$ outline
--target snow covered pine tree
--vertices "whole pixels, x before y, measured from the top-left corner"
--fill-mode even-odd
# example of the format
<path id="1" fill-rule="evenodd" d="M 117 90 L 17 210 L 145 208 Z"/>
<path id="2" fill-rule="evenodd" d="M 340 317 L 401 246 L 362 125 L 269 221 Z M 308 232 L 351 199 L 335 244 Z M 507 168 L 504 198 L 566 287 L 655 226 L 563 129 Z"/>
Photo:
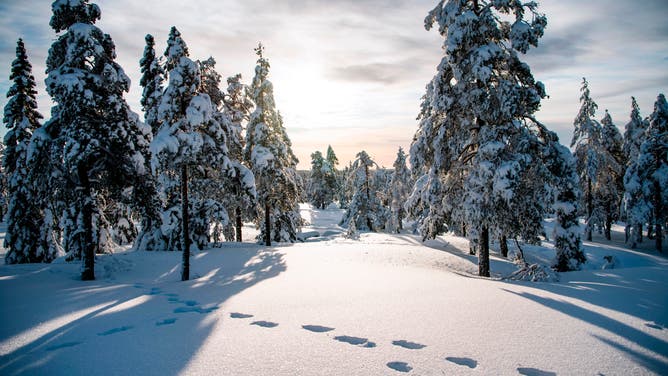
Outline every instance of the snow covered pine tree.
<path id="1" fill-rule="evenodd" d="M 626 203 L 630 221 L 635 225 L 642 223 L 650 217 L 654 218 L 655 234 L 655 247 L 658 252 L 663 252 L 663 226 L 668 218 L 668 104 L 664 95 L 660 94 L 656 100 L 644 141 L 641 145 L 637 159 L 629 167 L 625 175 L 624 180 L 626 191 Z"/>
<path id="2" fill-rule="evenodd" d="M 176 27 L 172 27 L 168 40 L 168 46 L 165 52 L 169 83 L 163 94 L 158 113 L 161 126 L 151 145 L 153 169 L 168 177 L 173 177 L 175 181 L 169 182 L 168 190 L 173 185 L 178 185 L 180 189 L 180 211 L 182 262 L 182 280 L 188 280 L 190 276 L 190 252 L 191 236 L 208 231 L 208 226 L 200 221 L 193 222 L 202 231 L 191 232 L 189 227 L 191 220 L 189 212 L 189 170 L 206 175 L 206 170 L 231 171 L 231 165 L 228 157 L 224 130 L 218 119 L 208 94 L 200 93 L 201 77 L 199 65 L 188 57 L 187 47 Z M 226 210 L 215 200 L 199 196 L 191 205 L 199 211 L 209 213 L 221 221 L 226 222 L 227 218 Z M 168 206 L 168 211 L 173 212 Z"/>
<path id="3" fill-rule="evenodd" d="M 73 248 L 67 251 L 81 254 L 83 266 L 81 276 L 83 280 L 95 279 L 94 268 L 95 252 L 100 239 L 94 239 L 94 218 L 102 217 L 96 201 L 104 195 L 110 199 L 120 199 L 121 191 L 134 186 L 139 186 L 145 175 L 150 131 L 129 108 L 123 97 L 123 93 L 129 90 L 130 81 L 122 69 L 115 61 L 115 45 L 110 37 L 93 24 L 100 18 L 100 8 L 86 0 L 55 0 L 52 5 L 53 14 L 49 24 L 57 32 L 66 31 L 52 44 L 47 61 L 47 90 L 56 104 L 52 110 L 52 117 L 45 126 L 49 134 L 57 136 L 56 144 L 62 145 L 63 173 L 67 179 L 73 183 L 74 196 L 67 211 L 78 227 L 77 231 L 65 235 L 74 238 L 64 242 Z"/>
<path id="4" fill-rule="evenodd" d="M 376 231 L 384 225 L 384 209 L 381 205 L 376 195 L 376 191 L 372 188 L 372 168 L 377 165 L 364 150 L 357 154 L 357 158 L 353 163 L 350 171 L 349 182 L 352 188 L 352 199 L 341 221 L 341 226 L 354 229 L 353 233 L 359 230 L 366 231 Z"/>
<path id="5" fill-rule="evenodd" d="M 404 204 L 411 192 L 410 191 L 412 183 L 410 170 L 408 168 L 406 164 L 406 156 L 402 148 L 400 147 L 397 154 L 397 157 L 393 165 L 394 169 L 391 180 L 389 185 L 390 189 L 389 197 L 390 199 L 390 207 L 391 215 L 389 227 L 391 231 L 395 231 L 398 233 L 404 228 L 402 223 L 405 216 Z"/>
<path id="6" fill-rule="evenodd" d="M 245 158 L 255 177 L 257 188 L 260 215 L 258 219 L 260 231 L 258 240 L 269 246 L 272 240 L 279 242 L 294 242 L 297 238 L 297 229 L 300 225 L 300 217 L 297 201 L 299 194 L 296 166 L 298 161 L 291 149 L 291 144 L 283 125 L 282 119 L 276 108 L 273 93 L 273 84 L 267 79 L 269 72 L 269 61 L 263 56 L 264 48 L 261 43 L 255 50 L 258 58 L 251 87 L 251 97 L 256 107 L 250 117 L 246 137 Z"/>
<path id="7" fill-rule="evenodd" d="M 443 38 L 445 55 L 438 67 L 438 73 L 427 86 L 419 118 L 420 124 L 411 146 L 411 160 L 417 179 L 416 186 L 407 203 L 407 210 L 418 219 L 423 237 L 434 237 L 448 227 L 468 236 L 474 249 L 479 247 L 479 275 L 489 277 L 489 233 L 499 236 L 514 230 L 530 241 L 541 221 L 523 222 L 518 229 L 510 227 L 504 219 L 524 200 L 518 199 L 536 174 L 547 174 L 549 170 L 538 171 L 532 168 L 536 163 L 543 163 L 543 152 L 553 141 L 544 135 L 548 133 L 533 117 L 546 93 L 542 84 L 535 81 L 528 66 L 519 59 L 518 53 L 526 53 L 530 47 L 537 45 L 546 25 L 546 18 L 536 10 L 538 4 L 509 1 L 470 1 L 450 0 L 441 2 L 426 16 L 425 25 L 428 30 L 436 23 Z M 533 207 L 533 216 L 540 218 L 549 210 L 552 197 L 544 194 Z M 546 181 L 554 184 L 555 178 Z"/>
<path id="8" fill-rule="evenodd" d="M 40 200 L 34 183 L 31 179 L 28 163 L 28 152 L 30 139 L 35 130 L 41 126 L 39 121 L 43 117 L 37 110 L 35 80 L 32 74 L 32 67 L 28 59 L 23 40 L 19 38 L 16 49 L 16 58 L 13 62 L 10 77 L 14 83 L 7 93 L 9 100 L 4 109 L 4 116 L 3 121 L 8 130 L 4 138 L 5 147 L 3 158 L 3 167 L 8 186 L 8 198 L 7 231 L 4 242 L 4 246 L 8 251 L 5 257 L 6 264 L 45 262 L 50 262 L 57 256 L 49 246 L 40 242 L 40 236 L 41 229 L 44 224 L 44 213 L 39 206 Z"/>
<path id="9" fill-rule="evenodd" d="M 623 152 L 626 163 L 624 167 L 626 173 L 629 169 L 636 161 L 640 152 L 640 148 L 645 138 L 645 132 L 648 127 L 648 120 L 641 117 L 639 107 L 635 98 L 631 96 L 632 102 L 632 110 L 630 114 L 630 121 L 625 125 L 625 129 L 623 141 Z M 636 190 L 632 196 L 629 191 L 625 191 L 622 208 L 623 220 L 627 221 L 626 236 L 627 243 L 630 237 L 632 249 L 636 247 L 637 243 L 642 242 L 642 231 L 645 220 L 641 217 L 634 218 L 634 214 L 631 208 L 635 205 L 634 203 L 641 199 L 640 192 Z"/>

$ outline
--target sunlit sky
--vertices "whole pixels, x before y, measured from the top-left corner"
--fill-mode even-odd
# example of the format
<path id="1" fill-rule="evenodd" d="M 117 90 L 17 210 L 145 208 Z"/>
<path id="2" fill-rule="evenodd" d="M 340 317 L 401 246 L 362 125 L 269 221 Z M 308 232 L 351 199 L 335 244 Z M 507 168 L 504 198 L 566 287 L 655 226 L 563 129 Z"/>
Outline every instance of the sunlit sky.
<path id="1" fill-rule="evenodd" d="M 192 59 L 216 58 L 218 71 L 225 77 L 241 72 L 246 83 L 252 79 L 256 58 L 253 49 L 262 40 L 271 64 L 270 79 L 274 85 L 277 108 L 281 111 L 301 169 L 309 169 L 311 152 L 332 146 L 343 165 L 364 149 L 382 166 L 391 167 L 399 146 L 408 148 L 417 127 L 416 117 L 425 86 L 432 77 L 442 55 L 442 39 L 435 30 L 425 31 L 423 22 L 425 15 L 437 4 L 436 0 L 401 1 L 397 0 L 294 0 L 191 0 L 98 0 L 103 15 L 97 25 L 115 41 L 119 62 L 134 83 L 126 99 L 135 112 L 141 113 L 138 63 L 143 51 L 145 33 L 154 34 L 158 53 L 163 53 L 170 26 L 176 25 L 188 45 Z M 590 82 L 591 94 L 599 106 L 598 119 L 602 118 L 605 109 L 609 109 L 614 121 L 622 131 L 629 118 L 631 95 L 637 96 L 643 117 L 651 113 L 656 96 L 668 88 L 668 25 L 665 19 L 668 8 L 667 0 L 545 0 L 539 10 L 548 16 L 548 26 L 539 46 L 525 57 L 537 79 L 545 84 L 550 98 L 545 100 L 537 118 L 559 134 L 562 143 L 569 145 L 575 116 L 579 107 L 579 90 L 583 75 Z M 48 119 L 52 105 L 44 86 L 46 56 L 56 34 L 48 25 L 51 14 L 51 0 L 0 0 L 0 93 L 6 93 L 10 85 L 8 79 L 18 37 L 24 40 L 38 85 L 40 111 Z M 0 106 L 4 107 L 8 100 L 1 94 Z"/>

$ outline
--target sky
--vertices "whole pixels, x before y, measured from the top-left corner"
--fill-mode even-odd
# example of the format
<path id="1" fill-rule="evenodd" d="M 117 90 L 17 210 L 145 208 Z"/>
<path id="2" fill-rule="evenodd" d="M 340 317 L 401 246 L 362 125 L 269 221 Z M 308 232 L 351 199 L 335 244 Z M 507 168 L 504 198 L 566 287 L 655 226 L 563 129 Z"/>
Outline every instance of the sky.
<path id="1" fill-rule="evenodd" d="M 424 17 L 437 4 L 437 0 L 292 0 L 191 0 L 97 0 L 103 15 L 96 25 L 113 38 L 117 48 L 117 60 L 132 80 L 132 87 L 126 98 L 133 110 L 140 113 L 139 61 L 143 52 L 147 32 L 155 36 L 157 53 L 163 53 L 170 26 L 177 26 L 189 48 L 191 58 L 204 60 L 212 55 L 223 78 L 241 73 L 245 82 L 251 82 L 257 57 L 253 50 L 261 40 L 271 65 L 269 80 L 273 82 L 277 109 L 281 112 L 301 170 L 310 168 L 310 154 L 318 149 L 324 153 L 331 144 L 343 166 L 361 150 L 367 151 L 380 166 L 391 167 L 399 147 L 408 150 L 417 126 L 420 99 L 442 56 L 443 39 L 435 30 L 424 30 Z M 651 114 L 657 96 L 668 88 L 668 26 L 665 20 L 668 0 L 596 0 L 547 0 L 540 3 L 539 11 L 546 14 L 549 24 L 538 46 L 522 58 L 530 65 L 535 78 L 545 84 L 548 95 L 536 117 L 559 135 L 562 144 L 570 144 L 574 120 L 579 108 L 580 88 L 583 76 L 589 81 L 592 98 L 598 103 L 600 120 L 607 108 L 621 132 L 629 118 L 631 96 L 636 96 L 643 116 Z M 58 35 L 48 26 L 51 15 L 51 0 L 0 0 L 0 93 L 6 93 L 10 86 L 9 76 L 17 39 L 23 37 L 38 85 L 40 112 L 48 119 L 52 104 L 45 90 L 45 62 L 49 47 Z M 8 99 L 0 94 L 0 106 L 4 107 Z"/>

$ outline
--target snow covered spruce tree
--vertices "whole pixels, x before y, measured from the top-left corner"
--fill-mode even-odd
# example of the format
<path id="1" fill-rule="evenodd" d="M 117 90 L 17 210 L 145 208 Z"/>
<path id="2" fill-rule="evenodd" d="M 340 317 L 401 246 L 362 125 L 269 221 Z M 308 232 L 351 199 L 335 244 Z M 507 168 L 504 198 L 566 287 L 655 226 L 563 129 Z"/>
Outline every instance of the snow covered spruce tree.
<path id="1" fill-rule="evenodd" d="M 410 171 L 406 164 L 406 155 L 400 146 L 397 157 L 393 165 L 394 169 L 389 186 L 390 191 L 389 196 L 390 201 L 389 206 L 391 213 L 389 228 L 392 231 L 400 232 L 403 228 L 403 220 L 405 217 L 404 205 L 411 192 L 412 183 Z"/>
<path id="2" fill-rule="evenodd" d="M 366 231 L 376 231 L 384 226 L 385 222 L 384 220 L 385 216 L 384 209 L 380 203 L 373 187 L 373 173 L 372 169 L 378 166 L 365 151 L 361 151 L 357 155 L 350 170 L 349 183 L 352 188 L 352 199 L 342 219 L 340 224 L 345 227 L 350 228 L 354 226 L 355 231 L 359 230 Z"/>
<path id="3" fill-rule="evenodd" d="M 94 258 L 100 244 L 105 241 L 100 224 L 105 220 L 98 203 L 100 199 L 119 200 L 124 190 L 140 185 L 146 173 L 146 162 L 150 132 L 129 108 L 123 97 L 123 93 L 129 90 L 130 81 L 122 69 L 115 61 L 115 45 L 110 37 L 93 24 L 100 18 L 100 7 L 85 0 L 57 0 L 52 3 L 53 14 L 49 25 L 57 32 L 66 31 L 52 44 L 47 61 L 47 90 L 56 104 L 52 111 L 52 117 L 44 127 L 56 138 L 52 142 L 63 150 L 56 155 L 62 155 L 62 175 L 70 184 L 70 198 L 66 216 L 72 224 L 64 234 L 68 253 L 81 255 L 83 266 L 81 276 L 83 280 L 94 280 Z"/>
<path id="4" fill-rule="evenodd" d="M 216 111 L 212 105 L 209 95 L 198 92 L 201 84 L 200 70 L 197 63 L 188 58 L 187 47 L 176 27 L 172 27 L 165 53 L 169 79 L 168 85 L 163 93 L 158 112 L 161 126 L 151 145 L 154 170 L 160 171 L 163 176 L 163 198 L 170 195 L 176 196 L 173 191 L 174 186 L 179 186 L 180 197 L 167 197 L 167 209 L 167 219 L 163 214 L 163 229 L 180 222 L 180 232 L 172 228 L 168 237 L 179 232 L 181 239 L 175 248 L 183 250 L 182 281 L 190 278 L 189 268 L 190 246 L 192 241 L 198 241 L 200 237 L 205 238 L 209 229 L 210 219 L 226 224 L 227 218 L 226 210 L 220 202 L 210 197 L 195 196 L 193 202 L 189 201 L 189 184 L 196 185 L 196 178 L 206 177 L 211 170 L 228 171 L 232 168 L 228 159 L 224 129 L 215 115 Z M 189 214 L 192 208 L 194 215 Z M 191 173 L 194 181 L 191 182 Z"/>
<path id="5" fill-rule="evenodd" d="M 142 76 L 140 80 L 140 84 L 143 88 L 141 103 L 144 113 L 145 123 L 151 127 L 153 136 L 156 134 L 160 126 L 159 120 L 157 115 L 163 89 L 164 72 L 156 55 L 154 47 L 155 43 L 154 38 L 150 33 L 145 36 L 146 45 L 140 64 Z"/>
<path id="6" fill-rule="evenodd" d="M 591 241 L 592 237 L 593 226 L 597 223 L 596 218 L 595 206 L 596 202 L 595 197 L 595 187 L 600 171 L 600 167 L 603 163 L 604 153 L 604 149 L 601 138 L 602 127 L 598 121 L 594 119 L 595 112 L 598 107 L 590 96 L 590 92 L 587 80 L 583 78 L 581 90 L 582 94 L 580 98 L 581 106 L 577 116 L 574 121 L 574 131 L 571 143 L 571 147 L 575 147 L 575 156 L 583 194 L 586 222 L 586 228 L 585 230 L 586 240 Z"/>
<path id="7" fill-rule="evenodd" d="M 241 82 L 241 73 L 227 78 L 227 93 L 223 96 L 224 113 L 229 121 L 227 128 L 227 136 L 229 155 L 234 171 L 231 181 L 231 189 L 227 191 L 229 199 L 227 204 L 229 214 L 233 209 L 235 238 L 237 242 L 242 242 L 242 231 L 243 219 L 255 219 L 255 210 L 257 198 L 254 176 L 244 163 L 244 154 L 245 140 L 242 135 L 243 129 L 243 124 L 249 120 L 250 111 L 254 106 L 248 95 L 248 87 Z M 232 239 L 232 234 L 226 231 L 228 239 Z"/>
<path id="8" fill-rule="evenodd" d="M 599 167 L 599 174 L 597 178 L 596 196 L 599 215 L 598 225 L 603 228 L 606 239 L 611 240 L 611 226 L 613 222 L 619 219 L 619 215 L 621 208 L 621 202 L 624 190 L 623 185 L 623 178 L 625 171 L 625 162 L 622 148 L 623 144 L 622 136 L 613 122 L 609 113 L 606 109 L 605 115 L 601 122 L 602 127 L 601 132 L 601 141 L 604 152 L 602 156 L 603 165 Z"/>
<path id="9" fill-rule="evenodd" d="M 312 167 L 309 179 L 310 184 L 308 191 L 308 196 L 311 203 L 319 209 L 325 209 L 329 204 L 333 202 L 336 196 L 338 183 L 335 165 L 338 162 L 330 145 L 327 152 L 328 158 L 325 158 L 319 150 L 311 154 L 312 161 L 311 162 Z"/>
<path id="10" fill-rule="evenodd" d="M 645 139 L 645 132 L 648 127 L 648 120 L 641 117 L 639 107 L 635 98 L 631 96 L 632 102 L 632 108 L 629 122 L 625 125 L 625 129 L 622 149 L 626 165 L 624 166 L 625 172 L 635 163 L 640 152 L 640 147 Z M 642 242 L 642 238 L 643 222 L 633 221 L 629 210 L 640 197 L 630 195 L 627 191 L 624 195 L 622 210 L 623 220 L 627 222 L 626 235 L 626 242 L 631 238 L 631 243 L 633 248 L 638 242 Z M 631 222 L 636 222 L 635 228 L 631 224 Z M 641 192 L 635 191 L 636 195 Z"/>
<path id="11" fill-rule="evenodd" d="M 419 118 L 420 126 L 411 147 L 411 161 L 420 176 L 409 203 L 416 204 L 423 236 L 432 237 L 447 228 L 464 230 L 473 244 L 479 244 L 479 275 L 489 276 L 489 233 L 503 233 L 504 229 L 501 220 L 522 183 L 531 174 L 528 166 L 541 160 L 541 148 L 523 150 L 517 147 L 528 137 L 534 137 L 537 122 L 532 118 L 545 94 L 543 84 L 535 81 L 528 66 L 521 62 L 518 55 L 537 45 L 546 24 L 546 17 L 536 11 L 537 4 L 506 1 L 442 1 L 430 12 L 425 21 L 428 30 L 437 23 L 439 32 L 445 39 L 444 47 L 445 55 L 438 67 L 438 72 L 427 88 Z M 540 210 L 545 214 L 549 207 L 544 197 Z"/>
<path id="12" fill-rule="evenodd" d="M 663 247 L 663 227 L 668 219 L 668 107 L 665 96 L 660 93 L 654 106 L 654 111 L 650 117 L 649 125 L 645 135 L 645 139 L 641 145 L 637 159 L 631 163 L 624 177 L 624 183 L 626 190 L 626 201 L 628 220 L 634 225 L 646 223 L 650 217 L 654 218 L 656 250 L 662 253 Z"/>
<path id="13" fill-rule="evenodd" d="M 291 144 L 284 127 L 282 119 L 275 106 L 272 83 L 267 79 L 270 67 L 269 62 L 264 56 L 264 47 L 260 44 L 255 50 L 258 57 L 255 73 L 251 86 L 251 97 L 255 105 L 255 109 L 250 116 L 246 135 L 245 158 L 255 177 L 259 204 L 259 217 L 257 218 L 260 230 L 258 240 L 269 246 L 272 240 L 279 242 L 296 242 L 297 229 L 300 225 L 300 218 L 297 201 L 299 194 L 298 179 L 296 168 L 298 161 L 291 149 Z"/>
<path id="14" fill-rule="evenodd" d="M 19 38 L 16 49 L 16 58 L 13 62 L 10 77 L 14 85 L 6 92 L 9 100 L 4 109 L 4 116 L 3 121 L 8 130 L 4 138 L 3 170 L 6 175 L 8 187 L 8 200 L 7 231 L 4 242 L 4 247 L 8 250 L 4 261 L 8 264 L 44 262 L 50 262 L 57 256 L 48 245 L 41 243 L 39 234 L 44 223 L 43 212 L 39 205 L 40 201 L 36 188 L 31 180 L 28 162 L 28 152 L 30 139 L 35 130 L 41 126 L 39 121 L 43 117 L 37 110 L 35 80 L 32 74 L 32 66 L 28 60 L 23 40 Z"/>

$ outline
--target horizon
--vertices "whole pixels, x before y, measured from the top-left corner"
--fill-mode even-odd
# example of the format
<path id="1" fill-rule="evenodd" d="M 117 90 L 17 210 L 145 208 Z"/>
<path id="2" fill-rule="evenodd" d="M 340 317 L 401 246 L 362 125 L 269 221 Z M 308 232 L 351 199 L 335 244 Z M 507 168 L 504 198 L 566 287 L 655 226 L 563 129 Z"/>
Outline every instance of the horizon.
<path id="1" fill-rule="evenodd" d="M 300 0 L 279 3 L 255 0 L 239 4 L 233 1 L 205 1 L 185 6 L 174 1 L 148 1 L 142 2 L 101 0 L 91 2 L 99 5 L 102 15 L 96 25 L 116 43 L 117 60 L 134 83 L 125 97 L 132 110 L 143 116 L 139 102 L 141 95 L 139 62 L 145 45 L 144 37 L 148 32 L 156 38 L 156 54 L 162 55 L 170 26 L 177 26 L 188 45 L 191 59 L 205 60 L 211 55 L 217 61 L 216 69 L 222 76 L 221 88 L 226 89 L 226 77 L 241 73 L 246 84 L 251 82 L 256 59 L 253 49 L 261 41 L 266 47 L 266 55 L 271 65 L 269 79 L 273 83 L 277 109 L 281 112 L 301 170 L 310 170 L 310 154 L 317 150 L 324 152 L 331 144 L 343 168 L 360 150 L 366 150 L 380 166 L 390 169 L 400 146 L 408 153 L 418 123 L 416 119 L 425 86 L 432 78 L 441 59 L 443 38 L 434 30 L 426 31 L 422 21 L 437 1 L 385 2 L 374 0 L 359 2 L 348 0 L 331 2 Z M 636 96 L 643 117 L 651 114 L 656 96 L 668 87 L 668 25 L 662 21 L 662 0 L 643 2 L 642 7 L 631 1 L 609 2 L 598 0 L 583 4 L 569 0 L 543 4 L 537 9 L 549 19 L 545 35 L 522 59 L 531 67 L 535 79 L 544 82 L 548 95 L 535 117 L 558 134 L 562 144 L 569 145 L 575 116 L 578 110 L 582 76 L 589 80 L 592 97 L 599 107 L 596 118 L 601 120 L 607 108 L 622 135 L 631 110 L 631 96 Z M 48 120 L 52 103 L 45 90 L 45 59 L 56 34 L 48 25 L 51 14 L 50 1 L 29 0 L 10 4 L 0 4 L 4 16 L 0 29 L 6 37 L 0 43 L 0 91 L 6 93 L 11 83 L 8 79 L 18 37 L 23 38 L 37 84 L 39 112 Z M 2 95 L 0 105 L 4 108 L 8 98 Z"/>

